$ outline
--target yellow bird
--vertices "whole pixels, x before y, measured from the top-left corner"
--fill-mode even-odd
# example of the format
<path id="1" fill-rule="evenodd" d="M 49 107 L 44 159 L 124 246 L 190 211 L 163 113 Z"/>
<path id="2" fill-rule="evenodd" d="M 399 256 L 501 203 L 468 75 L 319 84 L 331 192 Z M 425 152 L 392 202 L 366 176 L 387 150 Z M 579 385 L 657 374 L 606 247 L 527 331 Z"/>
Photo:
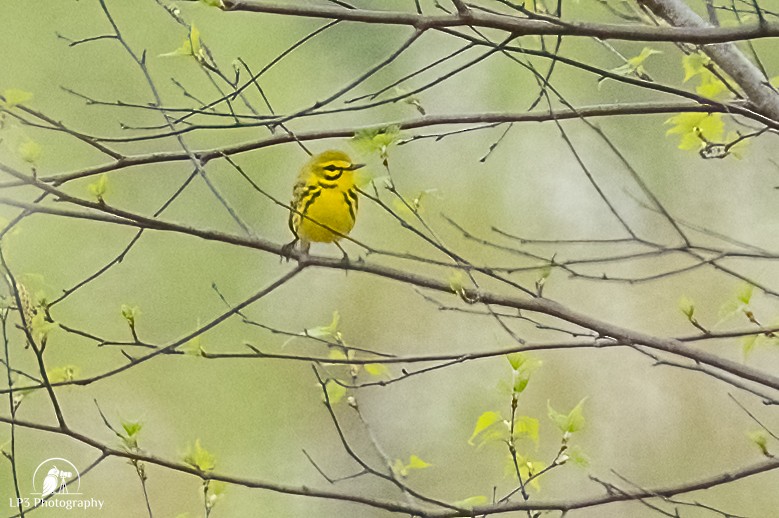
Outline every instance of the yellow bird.
<path id="1" fill-rule="evenodd" d="M 311 242 L 335 243 L 344 254 L 345 260 L 348 256 L 337 241 L 350 232 L 355 224 L 358 207 L 358 195 L 354 172 L 365 164 L 354 164 L 346 153 L 335 150 L 328 150 L 311 158 L 302 168 L 293 189 L 293 196 L 290 206 L 289 226 L 296 239 L 282 248 L 283 254 L 288 257 L 296 244 L 300 241 L 300 249 L 304 254 L 308 253 Z"/>

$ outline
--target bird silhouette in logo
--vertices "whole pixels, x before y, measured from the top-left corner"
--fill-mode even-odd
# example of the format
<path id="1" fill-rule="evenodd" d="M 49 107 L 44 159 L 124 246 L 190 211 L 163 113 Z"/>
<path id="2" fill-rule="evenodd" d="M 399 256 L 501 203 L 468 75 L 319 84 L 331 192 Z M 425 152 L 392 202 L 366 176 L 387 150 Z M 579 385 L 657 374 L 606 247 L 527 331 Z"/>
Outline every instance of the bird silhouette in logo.
<path id="1" fill-rule="evenodd" d="M 72 477 L 72 473 L 59 470 L 56 466 L 52 466 L 43 482 L 42 497 L 45 497 L 57 492 L 67 492 L 66 479 Z"/>
<path id="2" fill-rule="evenodd" d="M 59 470 L 54 465 L 49 471 L 43 482 L 42 496 L 44 497 L 49 495 L 53 493 L 58 489 L 59 485 Z"/>

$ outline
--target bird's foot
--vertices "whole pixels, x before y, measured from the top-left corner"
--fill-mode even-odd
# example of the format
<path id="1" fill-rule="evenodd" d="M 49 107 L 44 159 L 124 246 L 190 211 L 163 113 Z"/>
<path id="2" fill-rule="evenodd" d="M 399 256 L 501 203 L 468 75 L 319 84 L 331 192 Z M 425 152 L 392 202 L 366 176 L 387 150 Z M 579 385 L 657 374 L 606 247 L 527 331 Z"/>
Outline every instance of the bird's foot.
<path id="1" fill-rule="evenodd" d="M 286 259 L 287 263 L 291 258 L 292 254 L 298 241 L 297 238 L 292 241 L 282 246 L 281 251 L 281 256 L 280 260 Z"/>

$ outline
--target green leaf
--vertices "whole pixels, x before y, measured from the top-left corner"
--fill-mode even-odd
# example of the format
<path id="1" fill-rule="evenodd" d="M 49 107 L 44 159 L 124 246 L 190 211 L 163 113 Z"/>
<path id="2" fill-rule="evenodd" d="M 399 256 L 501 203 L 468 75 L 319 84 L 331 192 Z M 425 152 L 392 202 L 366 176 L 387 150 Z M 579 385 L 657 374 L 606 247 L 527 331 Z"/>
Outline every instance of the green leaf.
<path id="1" fill-rule="evenodd" d="M 210 480 L 206 482 L 206 506 L 208 510 L 212 509 L 219 500 L 224 497 L 228 485 L 224 482 L 215 480 Z"/>
<path id="2" fill-rule="evenodd" d="M 745 359 L 750 355 L 754 348 L 757 344 L 757 340 L 758 336 L 756 335 L 749 335 L 742 337 L 741 342 L 742 349 L 742 353 Z"/>
<path id="3" fill-rule="evenodd" d="M 70 382 L 78 378 L 81 369 L 74 365 L 64 365 L 66 366 L 59 367 L 46 371 L 50 383 Z"/>
<path id="4" fill-rule="evenodd" d="M 388 368 L 383 364 L 373 363 L 375 364 L 365 364 L 364 367 L 366 371 L 369 374 L 376 377 L 383 376 L 388 376 L 389 372 Z"/>
<path id="5" fill-rule="evenodd" d="M 402 97 L 401 102 L 415 107 L 418 112 L 422 115 L 426 115 L 426 111 L 422 105 L 418 97 L 414 95 L 409 95 L 408 91 L 399 87 L 393 88 L 397 98 L 398 97 Z"/>
<path id="6" fill-rule="evenodd" d="M 138 306 L 131 306 L 124 304 L 121 307 L 121 313 L 124 319 L 131 325 L 135 325 L 136 319 L 140 314 L 140 310 Z"/>
<path id="7" fill-rule="evenodd" d="M 199 60 L 204 57 L 203 51 L 201 45 L 200 33 L 193 22 L 190 28 L 189 37 L 189 41 L 191 48 L 192 55 Z"/>
<path id="8" fill-rule="evenodd" d="M 52 331 L 59 328 L 59 325 L 55 322 L 48 321 L 43 311 L 39 311 L 34 314 L 30 322 L 30 328 L 34 339 L 39 342 L 45 340 Z"/>
<path id="9" fill-rule="evenodd" d="M 327 394 L 327 400 L 332 406 L 340 402 L 346 394 L 347 390 L 344 386 L 338 383 L 334 380 L 327 380 L 325 386 L 325 390 Z"/>
<path id="10" fill-rule="evenodd" d="M 538 274 L 538 278 L 536 281 L 537 286 L 543 286 L 546 282 L 549 277 L 550 277 L 553 270 L 553 266 L 551 262 L 539 269 Z"/>
<path id="11" fill-rule="evenodd" d="M 409 461 L 406 465 L 407 469 L 424 469 L 433 465 L 426 462 L 416 455 L 410 455 Z"/>
<path id="12" fill-rule="evenodd" d="M 452 270 L 449 275 L 447 280 L 449 284 L 450 289 L 455 293 L 461 293 L 464 289 L 464 279 L 462 271 L 458 270 Z"/>
<path id="13" fill-rule="evenodd" d="M 718 312 L 719 318 L 717 325 L 729 319 L 742 310 L 743 305 L 739 303 L 735 300 L 728 300 L 720 307 Z"/>
<path id="14" fill-rule="evenodd" d="M 26 162 L 32 164 L 36 164 L 39 160 L 42 153 L 42 146 L 33 140 L 28 139 L 18 146 L 18 150 L 20 157 Z"/>
<path id="15" fill-rule="evenodd" d="M 758 340 L 763 344 L 770 346 L 779 346 L 779 334 L 770 332 L 764 332 L 759 335 Z M 774 319 L 765 327 L 769 328 L 779 328 L 779 320 Z"/>
<path id="16" fill-rule="evenodd" d="M 488 411 L 481 414 L 478 419 L 471 436 L 468 440 L 468 444 L 475 445 L 474 439 L 481 435 L 490 428 L 499 423 L 503 423 L 503 418 L 499 413 L 492 411 Z M 483 436 L 479 442 L 483 444 L 485 442 Z"/>
<path id="17" fill-rule="evenodd" d="M 453 506 L 460 508 L 467 509 L 471 509 L 475 507 L 487 504 L 490 500 L 485 496 L 478 495 L 480 496 L 474 496 L 461 500 L 452 503 Z"/>
<path id="18" fill-rule="evenodd" d="M 673 126 L 666 132 L 666 135 L 679 134 L 681 138 L 679 145 L 679 149 L 685 150 L 700 149 L 704 144 L 702 138 L 709 142 L 720 142 L 724 134 L 724 124 L 720 113 L 707 114 L 705 113 L 682 113 L 666 120 L 665 124 L 669 124 Z"/>
<path id="19" fill-rule="evenodd" d="M 374 176 L 372 171 L 365 167 L 355 170 L 353 173 L 354 182 L 357 187 L 362 190 L 366 190 L 366 187 L 370 185 L 374 180 Z"/>
<path id="20" fill-rule="evenodd" d="M 529 478 L 546 468 L 546 464 L 540 461 L 534 461 L 526 460 L 523 465 L 520 466 L 520 471 L 523 475 L 523 479 L 527 480 Z M 530 482 L 530 485 L 537 491 L 539 491 L 541 487 L 540 484 L 540 480 L 537 478 Z"/>
<path id="21" fill-rule="evenodd" d="M 646 61 L 646 59 L 653 55 L 662 54 L 662 51 L 656 50 L 649 47 L 644 47 L 639 55 L 628 59 L 628 63 L 635 67 L 638 67 Z"/>
<path id="22" fill-rule="evenodd" d="M 678 306 L 681 312 L 689 319 L 693 317 L 695 310 L 695 306 L 693 300 L 685 296 L 682 296 L 678 302 Z"/>
<path id="23" fill-rule="evenodd" d="M 569 447 L 565 454 L 568 456 L 568 460 L 578 466 L 583 467 L 588 467 L 590 463 L 590 459 L 583 451 L 579 446 L 575 445 Z"/>
<path id="24" fill-rule="evenodd" d="M 138 448 L 138 440 L 137 436 L 143 427 L 142 423 L 138 421 L 127 421 L 120 419 L 121 425 L 125 432 L 125 435 L 119 434 L 123 443 L 128 450 L 134 450 Z"/>
<path id="25" fill-rule="evenodd" d="M 749 304 L 751 300 L 754 286 L 748 283 L 744 283 L 740 288 L 737 293 L 736 297 L 739 301 L 745 305 Z"/>
<path id="26" fill-rule="evenodd" d="M 340 314 L 337 310 L 333 312 L 332 321 L 327 325 L 310 328 L 303 331 L 285 341 L 282 345 L 283 349 L 298 336 L 310 337 L 313 338 L 328 341 L 333 340 L 340 343 L 343 343 L 343 335 L 338 329 L 340 321 Z"/>
<path id="27" fill-rule="evenodd" d="M 192 23 L 188 36 L 184 41 L 181 46 L 172 52 L 160 54 L 158 57 L 194 56 L 199 62 L 203 62 L 205 58 L 204 52 L 201 45 L 200 33 L 194 23 Z"/>
<path id="28" fill-rule="evenodd" d="M 611 70 L 611 72 L 625 76 L 630 75 L 635 73 L 640 76 L 645 74 L 645 69 L 643 68 L 643 64 L 651 55 L 662 54 L 662 52 L 648 47 L 644 47 L 639 55 L 633 57 L 626 60 L 626 63 Z"/>
<path id="29" fill-rule="evenodd" d="M 143 427 L 143 423 L 139 421 L 126 421 L 120 419 L 121 425 L 128 437 L 132 437 L 136 435 L 140 432 Z"/>
<path id="30" fill-rule="evenodd" d="M 332 320 L 328 325 L 316 327 L 308 329 L 303 333 L 306 335 L 314 338 L 325 339 L 336 339 L 341 337 L 338 328 L 340 321 L 340 315 L 337 310 L 333 312 Z"/>
<path id="31" fill-rule="evenodd" d="M 513 370 L 519 370 L 522 365 L 527 360 L 524 354 L 520 352 L 515 352 L 513 353 L 509 353 L 506 357 Z"/>
<path id="32" fill-rule="evenodd" d="M 523 392 L 526 388 L 529 382 L 530 377 L 528 373 L 522 373 L 518 371 L 514 371 L 513 375 L 512 392 L 515 394 L 519 394 Z"/>
<path id="33" fill-rule="evenodd" d="M 533 461 L 519 454 L 517 456 L 517 463 L 522 480 L 527 480 L 535 474 L 540 472 L 546 467 L 545 463 L 538 461 Z M 515 481 L 517 480 L 517 470 L 512 455 L 508 454 L 505 458 L 504 472 L 504 476 L 511 478 Z M 530 485 L 534 490 L 539 491 L 541 488 L 540 483 L 538 478 L 532 480 Z"/>
<path id="34" fill-rule="evenodd" d="M 695 77 L 699 78 L 700 82 L 695 88 L 697 93 L 702 96 L 713 99 L 720 97 L 729 92 L 724 82 L 710 70 L 711 61 L 708 57 L 700 53 L 693 53 L 683 58 L 683 67 L 685 72 L 684 83 Z"/>
<path id="35" fill-rule="evenodd" d="M 724 123 L 722 120 L 722 114 L 718 113 L 713 114 L 709 114 L 701 120 L 699 122 L 696 126 L 697 129 L 704 138 L 710 142 L 716 142 L 722 140 L 724 131 Z"/>
<path id="36" fill-rule="evenodd" d="M 221 496 L 225 494 L 228 486 L 225 482 L 217 480 L 211 480 L 209 486 L 209 490 L 213 495 L 217 496 Z"/>
<path id="37" fill-rule="evenodd" d="M 530 439 L 534 442 L 536 447 L 538 447 L 539 441 L 539 420 L 535 418 L 527 416 L 519 416 L 515 418 L 514 425 L 514 438 L 526 437 Z"/>
<path id="38" fill-rule="evenodd" d="M 753 350 L 758 347 L 767 345 L 772 346 L 779 345 L 779 336 L 774 333 L 761 333 L 742 337 L 741 341 L 744 358 L 746 360 Z M 776 324 L 769 326 L 772 327 L 776 327 Z"/>
<path id="39" fill-rule="evenodd" d="M 585 424 L 585 420 L 583 416 L 583 405 L 587 398 L 585 397 L 567 414 L 561 414 L 555 411 L 548 401 L 548 415 L 562 433 L 574 433 L 581 430 Z"/>
<path id="40" fill-rule="evenodd" d="M 751 441 L 758 446 L 764 456 L 770 456 L 767 446 L 768 440 L 768 435 L 765 430 L 761 429 L 749 433 L 748 436 Z"/>
<path id="41" fill-rule="evenodd" d="M 510 353 L 507 358 L 513 370 L 512 377 L 512 393 L 517 394 L 522 393 L 528 385 L 531 375 L 542 365 L 541 361 L 523 353 L 515 352 L 517 353 Z"/>
<path id="42" fill-rule="evenodd" d="M 3 91 L 3 96 L 5 100 L 2 104 L 5 108 L 10 109 L 25 103 L 33 98 L 33 94 L 21 89 L 11 88 Z"/>
<path id="43" fill-rule="evenodd" d="M 187 341 L 178 347 L 177 350 L 178 350 L 189 356 L 200 357 L 205 357 L 205 351 L 202 345 L 202 335 L 198 335 Z"/>
<path id="44" fill-rule="evenodd" d="M 408 220 L 415 217 L 415 212 L 413 206 L 403 200 L 396 198 L 392 199 L 392 207 L 394 212 L 404 220 Z"/>
<path id="45" fill-rule="evenodd" d="M 400 459 L 395 460 L 390 467 L 395 475 L 404 478 L 408 477 L 410 471 L 424 469 L 433 466 L 415 455 L 411 455 L 407 463 Z"/>
<path id="46" fill-rule="evenodd" d="M 704 72 L 708 72 L 708 70 L 704 67 L 710 63 L 710 59 L 703 54 L 696 52 L 688 55 L 683 58 L 682 62 L 685 74 L 684 80 L 682 81 L 686 82 L 696 76 Z"/>
<path id="47" fill-rule="evenodd" d="M 108 187 L 108 178 L 106 174 L 101 174 L 96 181 L 91 183 L 87 185 L 88 190 L 98 201 L 102 201 L 107 191 Z"/>
<path id="48" fill-rule="evenodd" d="M 398 477 L 404 478 L 408 476 L 408 472 L 405 470 L 405 466 L 404 462 L 400 459 L 396 459 L 390 466 L 391 471 Z"/>
<path id="49" fill-rule="evenodd" d="M 751 139 L 741 139 L 730 147 L 728 151 L 730 156 L 740 160 L 744 157 L 746 152 L 750 145 Z M 726 137 L 726 141 L 731 143 L 735 141 L 740 138 L 739 134 L 735 132 L 729 132 Z"/>
<path id="50" fill-rule="evenodd" d="M 750 304 L 753 292 L 753 285 L 744 282 L 738 289 L 734 298 L 723 303 L 719 310 L 719 320 L 718 325 L 734 316 L 744 313 L 749 319 L 751 315 Z"/>
<path id="51" fill-rule="evenodd" d="M 139 446 L 137 437 L 133 436 L 125 436 L 120 434 L 120 438 L 124 446 L 127 450 L 132 451 L 137 450 Z"/>
<path id="52" fill-rule="evenodd" d="M 400 125 L 392 125 L 384 127 L 376 128 L 357 131 L 351 141 L 353 145 L 366 154 L 377 154 L 383 159 L 387 159 L 389 148 L 401 138 Z"/>
<path id="53" fill-rule="evenodd" d="M 710 71 L 706 69 L 700 76 L 700 83 L 696 88 L 696 93 L 707 98 L 714 99 L 721 97 L 729 91 L 725 83 Z"/>
<path id="54" fill-rule="evenodd" d="M 222 0 L 199 0 L 203 3 L 208 6 L 216 7 L 220 8 L 224 8 L 224 3 L 223 5 Z"/>
<path id="55" fill-rule="evenodd" d="M 207 451 L 201 444 L 200 439 L 196 439 L 193 447 L 189 449 L 188 453 L 184 457 L 184 462 L 201 471 L 212 471 L 215 467 L 215 459 L 214 455 Z"/>
<path id="56" fill-rule="evenodd" d="M 349 359 L 349 357 L 343 349 L 339 348 L 332 348 L 328 353 L 328 359 L 335 360 L 344 361 Z"/>

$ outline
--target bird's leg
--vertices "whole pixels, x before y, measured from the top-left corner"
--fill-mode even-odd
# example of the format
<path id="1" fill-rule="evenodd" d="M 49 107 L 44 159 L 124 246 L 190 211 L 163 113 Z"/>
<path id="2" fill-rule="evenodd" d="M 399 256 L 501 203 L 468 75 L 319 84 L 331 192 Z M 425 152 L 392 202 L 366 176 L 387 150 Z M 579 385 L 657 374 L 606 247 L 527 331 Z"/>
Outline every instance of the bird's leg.
<path id="1" fill-rule="evenodd" d="M 342 253 L 343 255 L 341 263 L 349 263 L 350 259 L 347 253 L 338 241 L 334 241 L 334 243 L 339 249 Z"/>
<path id="2" fill-rule="evenodd" d="M 281 259 L 283 260 L 285 257 L 288 262 L 290 260 L 291 256 L 296 244 L 297 244 L 300 238 L 296 237 L 291 242 L 286 244 L 282 246 L 281 253 Z"/>
<path id="3" fill-rule="evenodd" d="M 300 247 L 301 255 L 305 257 L 306 256 L 308 256 L 311 244 L 311 242 L 305 239 L 301 239 L 300 243 Z"/>

